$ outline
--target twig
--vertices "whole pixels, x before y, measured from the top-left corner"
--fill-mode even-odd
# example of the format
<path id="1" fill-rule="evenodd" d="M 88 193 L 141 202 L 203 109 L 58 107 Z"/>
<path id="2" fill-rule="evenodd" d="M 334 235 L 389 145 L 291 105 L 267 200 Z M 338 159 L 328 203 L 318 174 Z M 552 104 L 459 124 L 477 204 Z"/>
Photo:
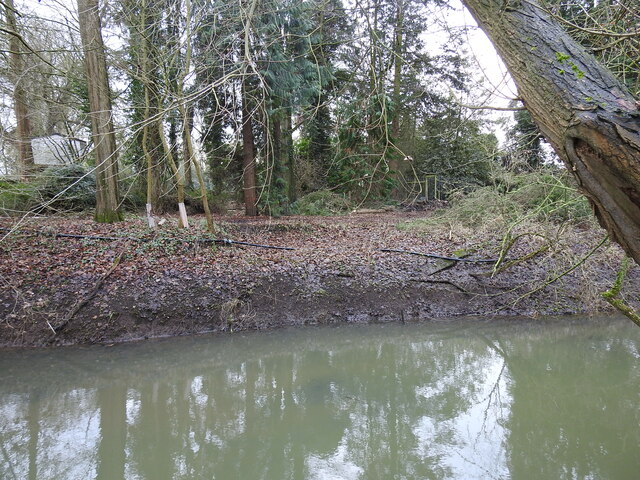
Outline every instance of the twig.
<path id="1" fill-rule="evenodd" d="M 412 278 L 411 281 L 423 283 L 445 284 L 449 285 L 455 288 L 465 294 L 469 294 L 469 292 L 465 290 L 451 281 L 443 280 L 436 280 L 424 279 Z"/>
<path id="2" fill-rule="evenodd" d="M 568 269 L 534 289 L 524 294 L 515 300 L 512 304 L 516 304 L 523 299 L 536 293 L 542 290 L 552 283 L 554 283 L 561 278 L 571 273 L 589 259 L 608 239 L 608 235 L 604 235 L 606 236 L 591 250 L 582 258 Z"/>
<path id="3" fill-rule="evenodd" d="M 249 246 L 263 248 L 267 249 L 286 250 L 295 250 L 295 248 L 289 247 L 283 247 L 261 244 L 230 240 L 231 239 L 200 239 L 196 242 L 203 243 L 213 243 L 225 245 L 234 245 Z"/>
<path id="4" fill-rule="evenodd" d="M 380 249 L 381 252 L 401 253 L 414 255 L 445 260 L 457 262 L 476 263 L 494 263 L 498 261 L 498 259 L 472 259 L 456 257 L 451 257 L 430 253 L 424 253 L 412 251 L 403 250 L 399 249 Z"/>
<path id="5" fill-rule="evenodd" d="M 119 264 L 129 244 L 126 244 L 114 260 L 111 267 L 109 269 L 97 282 L 89 294 L 75 304 L 73 308 L 67 313 L 60 324 L 53 328 L 49 323 L 49 325 L 54 332 L 53 336 L 51 339 L 62 330 L 63 330 L 75 315 L 96 295 L 104 283 L 104 282 L 115 270 Z"/>
<path id="6" fill-rule="evenodd" d="M 610 290 L 602 293 L 602 297 L 610 304 L 620 312 L 626 316 L 638 326 L 640 326 L 640 315 L 622 299 L 619 297 L 625 277 L 631 265 L 629 256 L 625 256 L 617 275 L 616 280 Z"/>
<path id="7" fill-rule="evenodd" d="M 19 233 L 34 236 L 42 235 L 57 238 L 65 238 L 84 239 L 109 241 L 126 240 L 136 242 L 150 242 L 152 239 L 125 236 L 117 237 L 93 235 L 60 233 L 47 232 L 32 230 L 12 230 L 4 227 L 0 227 L 0 231 L 15 233 Z M 286 250 L 295 250 L 295 248 L 289 247 L 283 247 L 238 241 L 227 239 L 217 239 L 203 238 L 190 240 L 179 238 L 164 238 L 168 241 L 191 243 L 201 243 L 205 244 L 212 243 L 223 245 L 232 245 L 249 246 L 269 249 Z"/>

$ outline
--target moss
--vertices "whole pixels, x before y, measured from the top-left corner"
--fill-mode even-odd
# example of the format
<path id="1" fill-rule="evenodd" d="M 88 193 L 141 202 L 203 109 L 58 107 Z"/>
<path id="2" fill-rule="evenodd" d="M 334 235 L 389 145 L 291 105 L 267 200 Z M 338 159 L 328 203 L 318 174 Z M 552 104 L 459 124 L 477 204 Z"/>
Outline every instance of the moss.
<path id="1" fill-rule="evenodd" d="M 602 297 L 610 304 L 620 312 L 633 321 L 636 325 L 640 326 L 640 315 L 630 306 L 626 303 L 623 299 L 619 298 L 623 285 L 624 281 L 631 264 L 630 258 L 625 256 L 620 269 L 617 275 L 616 280 L 610 290 L 602 293 Z"/>
<path id="2" fill-rule="evenodd" d="M 114 223 L 122 221 L 124 218 L 123 214 L 120 211 L 107 210 L 100 212 L 96 211 L 94 218 L 96 222 L 101 223 Z"/>
<path id="3" fill-rule="evenodd" d="M 22 213 L 29 210 L 33 204 L 32 197 L 34 196 L 35 190 L 33 186 L 26 183 L 14 181 L 4 181 L 0 181 L 0 210 L 3 214 Z"/>

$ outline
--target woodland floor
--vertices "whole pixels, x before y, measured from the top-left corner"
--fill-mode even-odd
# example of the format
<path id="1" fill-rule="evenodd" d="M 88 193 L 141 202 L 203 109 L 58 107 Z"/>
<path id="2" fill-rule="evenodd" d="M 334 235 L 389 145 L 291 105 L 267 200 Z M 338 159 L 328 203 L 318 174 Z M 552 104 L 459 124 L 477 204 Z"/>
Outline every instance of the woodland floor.
<path id="1" fill-rule="evenodd" d="M 191 218 L 194 228 L 179 231 L 173 216 L 154 234 L 147 229 L 143 218 L 133 216 L 118 225 L 103 225 L 82 217 L 42 217 L 25 220 L 0 219 L 0 322 L 0 346 L 32 346 L 120 342 L 152 337 L 274 328 L 283 326 L 342 323 L 435 321 L 456 316 L 538 316 L 594 313 L 608 309 L 600 294 L 613 283 L 621 255 L 616 246 L 609 245 L 561 279 L 544 288 L 544 284 L 576 264 L 604 235 L 595 227 L 574 228 L 550 250 L 492 277 L 492 264 L 451 262 L 413 255 L 379 251 L 387 247 L 457 257 L 462 249 L 475 252 L 468 258 L 496 258 L 502 239 L 438 228 L 406 228 L 407 224 L 432 215 L 431 210 L 416 212 L 394 212 L 325 217 L 246 218 L 241 216 L 217 217 L 220 238 L 291 248 L 295 250 L 278 250 L 244 246 L 213 245 L 196 241 L 205 237 L 203 218 Z M 517 242 L 509 255 L 514 258 L 538 249 L 534 239 Z M 635 266 L 629 274 L 630 296 L 638 298 L 639 271 Z M 127 238 L 112 240 L 55 236 L 59 233 Z"/>

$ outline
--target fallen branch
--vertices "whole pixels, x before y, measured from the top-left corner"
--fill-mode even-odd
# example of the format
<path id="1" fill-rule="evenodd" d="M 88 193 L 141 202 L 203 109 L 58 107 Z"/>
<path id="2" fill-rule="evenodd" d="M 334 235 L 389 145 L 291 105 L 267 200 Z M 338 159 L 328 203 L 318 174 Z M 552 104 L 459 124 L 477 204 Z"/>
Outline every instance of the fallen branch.
<path id="1" fill-rule="evenodd" d="M 443 272 L 453 268 L 459 265 L 459 262 L 456 262 L 452 261 L 441 267 L 429 273 L 427 276 L 432 276 Z M 470 255 L 466 254 L 465 255 L 458 257 L 461 259 L 465 258 L 469 256 Z"/>
<path id="2" fill-rule="evenodd" d="M 457 262 L 476 263 L 494 263 L 498 261 L 498 259 L 472 259 L 457 257 L 451 257 L 439 255 L 438 254 L 426 253 L 417 252 L 398 249 L 380 249 L 381 252 L 401 253 L 414 255 L 445 260 Z"/>
<path id="3" fill-rule="evenodd" d="M 444 280 L 436 280 L 422 279 L 412 278 L 411 281 L 423 283 L 444 284 L 449 285 L 455 288 L 463 293 L 468 295 L 470 293 L 461 287 L 450 281 Z"/>
<path id="4" fill-rule="evenodd" d="M 234 245 L 249 246 L 263 248 L 267 249 L 286 250 L 295 250 L 295 248 L 289 247 L 283 247 L 261 244 L 230 240 L 231 239 L 199 239 L 198 242 L 203 243 L 212 243 L 226 245 Z"/>
<path id="5" fill-rule="evenodd" d="M 498 274 L 514 266 L 527 261 L 549 250 L 551 246 L 548 243 L 540 248 L 521 257 L 511 261 L 503 263 L 498 268 L 494 268 L 492 275 Z"/>
<path id="6" fill-rule="evenodd" d="M 563 272 L 557 275 L 551 279 L 545 282 L 538 287 L 522 295 L 513 302 L 514 305 L 526 298 L 544 289 L 575 270 L 589 259 L 600 248 L 607 242 L 609 238 L 606 234 L 603 239 L 594 247 L 583 257 L 577 262 L 569 268 Z"/>
<path id="7" fill-rule="evenodd" d="M 511 267 L 529 260 L 542 253 L 550 249 L 550 243 L 545 235 L 537 233 L 525 232 L 511 238 L 511 231 L 510 229 L 503 239 L 503 244 L 499 256 L 498 261 L 495 263 L 492 275 L 495 275 Z M 543 238 L 547 243 L 546 245 L 537 250 L 522 257 L 512 260 L 505 257 L 518 240 L 527 236 L 535 236 Z"/>
<path id="8" fill-rule="evenodd" d="M 46 236 L 56 238 L 92 239 L 93 240 L 103 240 L 108 241 L 125 240 L 141 242 L 146 240 L 134 237 L 116 237 L 91 235 L 60 233 L 39 231 L 35 230 L 16 230 L 0 227 L 0 231 L 11 233 L 18 233 L 29 236 Z"/>
<path id="9" fill-rule="evenodd" d="M 47 236 L 57 238 L 66 238 L 111 241 L 124 240 L 136 242 L 149 242 L 156 239 L 142 238 L 126 236 L 117 237 L 79 234 L 58 233 L 33 230 L 16 230 L 0 227 L 0 231 L 12 233 L 19 233 L 31 236 Z M 170 241 L 188 243 L 194 243 L 228 245 L 235 245 L 256 247 L 268 249 L 287 250 L 295 250 L 295 248 L 289 247 L 283 247 L 231 240 L 229 239 L 217 239 L 203 238 L 190 240 L 179 238 L 171 238 L 167 237 L 163 240 Z"/>
<path id="10" fill-rule="evenodd" d="M 106 280 L 115 270 L 119 264 L 126 250 L 129 245 L 127 244 L 122 249 L 118 255 L 117 255 L 108 271 L 98 280 L 89 294 L 75 304 L 71 310 L 65 315 L 60 324 L 54 327 L 50 323 L 49 326 L 53 331 L 53 335 L 51 339 L 66 327 L 73 318 L 98 292 Z"/>

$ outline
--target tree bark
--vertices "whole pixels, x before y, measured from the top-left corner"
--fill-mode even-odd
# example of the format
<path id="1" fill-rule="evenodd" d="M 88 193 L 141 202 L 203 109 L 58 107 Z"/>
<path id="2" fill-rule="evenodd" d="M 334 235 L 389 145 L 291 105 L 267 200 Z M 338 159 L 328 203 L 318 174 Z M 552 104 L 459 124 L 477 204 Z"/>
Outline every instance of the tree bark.
<path id="1" fill-rule="evenodd" d="M 123 220 L 119 209 L 118 176 L 118 169 L 116 143 L 112 119 L 111 101 L 108 80 L 104 45 L 101 33 L 101 24 L 98 7 L 98 0 L 78 0 L 79 27 L 85 59 L 85 68 L 87 80 L 93 141 L 96 159 L 96 209 L 95 218 L 97 222 L 108 223 Z"/>
<path id="2" fill-rule="evenodd" d="M 393 81 L 393 107 L 391 111 L 392 116 L 391 123 L 391 131 L 392 141 L 398 143 L 400 136 L 400 123 L 402 74 L 402 70 L 404 59 L 404 24 L 405 0 L 396 0 L 396 18 L 394 30 L 393 64 L 394 68 Z M 394 151 L 389 159 L 389 167 L 391 171 L 391 177 L 394 181 L 394 187 L 392 191 L 392 197 L 399 198 L 399 191 L 401 175 L 400 169 L 401 167 L 399 155 Z"/>
<path id="3" fill-rule="evenodd" d="M 539 128 L 576 179 L 580 188 L 592 204 L 599 222 L 636 262 L 640 264 L 640 119 L 639 104 L 622 83 L 576 42 L 539 6 L 536 0 L 463 0 L 480 26 L 489 37 L 507 66 L 518 88 L 520 96 Z"/>
<path id="4" fill-rule="evenodd" d="M 185 206 L 185 192 L 184 171 L 181 170 L 175 161 L 172 148 L 165 134 L 163 120 L 161 116 L 155 121 L 157 128 L 159 138 L 160 137 L 166 159 L 172 171 L 176 188 L 179 213 L 179 219 L 178 224 L 179 228 L 189 228 L 188 219 Z"/>
<path id="5" fill-rule="evenodd" d="M 248 95 L 243 79 L 243 86 L 242 91 L 243 95 L 242 102 L 242 130 L 243 146 L 242 163 L 243 171 L 242 175 L 243 183 L 243 194 L 245 206 L 245 214 L 248 216 L 257 216 L 256 178 L 255 169 L 255 164 L 254 141 L 252 125 L 252 119 L 248 103 Z"/>
<path id="6" fill-rule="evenodd" d="M 207 224 L 208 230 L 213 233 L 215 232 L 215 227 L 208 199 L 207 189 L 199 158 L 197 158 L 191 133 L 192 106 L 187 103 L 184 94 L 184 90 L 185 78 L 190 70 L 192 50 L 191 43 L 191 21 L 192 17 L 191 0 L 185 0 L 185 25 L 186 35 L 185 54 L 183 68 L 179 75 L 177 83 L 177 95 L 180 100 L 179 109 L 182 117 L 183 129 L 183 136 L 185 160 L 184 163 L 186 169 L 190 165 L 194 166 L 199 185 L 203 207 Z M 183 201 L 180 207 L 180 214 L 186 218 L 186 213 Z"/>
<path id="7" fill-rule="evenodd" d="M 394 31 L 393 63 L 394 67 L 393 84 L 393 97 L 394 107 L 392 112 L 391 133 L 394 140 L 397 140 L 400 135 L 400 109 L 402 77 L 403 56 L 404 54 L 403 50 L 404 44 L 403 36 L 404 28 L 404 0 L 396 0 L 396 19 Z"/>
<path id="8" fill-rule="evenodd" d="M 287 190 L 289 205 L 292 205 L 297 199 L 297 187 L 296 164 L 296 160 L 294 150 L 292 116 L 292 110 L 290 107 L 286 109 L 283 128 L 283 140 L 284 157 L 285 157 L 288 170 L 288 181 Z"/>
<path id="9" fill-rule="evenodd" d="M 150 96 L 149 77 L 147 65 L 148 61 L 148 40 L 146 35 L 140 35 L 140 49 L 141 53 L 140 68 L 144 92 L 144 112 L 142 136 L 142 148 L 146 165 L 146 206 L 147 220 L 149 228 L 155 229 L 157 225 L 153 214 L 155 213 L 153 206 L 157 204 L 157 187 L 154 174 L 155 169 L 154 162 L 149 149 L 149 132 L 151 128 L 150 115 Z M 146 1 L 141 1 L 140 18 L 141 32 L 146 31 L 147 22 L 146 19 Z"/>
<path id="10" fill-rule="evenodd" d="M 14 102 L 14 111 L 16 119 L 16 141 L 18 153 L 18 168 L 20 176 L 24 179 L 28 178 L 34 167 L 34 160 L 31 142 L 31 129 L 27 100 L 27 93 L 23 85 L 24 69 L 23 59 L 24 49 L 18 30 L 14 0 L 7 0 L 3 3 L 4 7 L 10 54 L 10 75 L 14 88 L 13 98 Z"/>
<path id="11" fill-rule="evenodd" d="M 185 184 L 186 189 L 192 188 L 193 183 L 192 178 L 192 164 L 191 160 L 187 155 L 183 155 L 182 160 L 182 167 L 184 172 Z M 185 131 L 189 133 L 193 130 L 194 120 L 194 108 L 186 108 L 186 119 L 181 119 L 187 122 L 187 126 L 183 125 L 182 134 L 183 142 L 183 146 L 186 142 L 185 137 L 186 135 Z"/>

